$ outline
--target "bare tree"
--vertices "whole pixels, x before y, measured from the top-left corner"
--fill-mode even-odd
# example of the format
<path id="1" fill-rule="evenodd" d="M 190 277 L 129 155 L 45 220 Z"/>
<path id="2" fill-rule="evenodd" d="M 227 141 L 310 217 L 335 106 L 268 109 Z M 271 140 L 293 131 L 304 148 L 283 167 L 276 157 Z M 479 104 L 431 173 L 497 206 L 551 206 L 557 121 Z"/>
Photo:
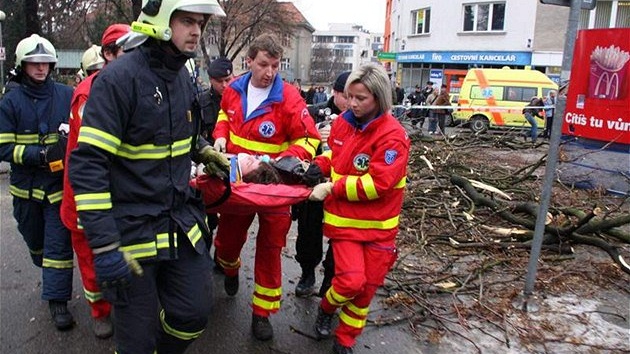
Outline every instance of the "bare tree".
<path id="1" fill-rule="evenodd" d="M 310 76 L 312 81 L 319 82 L 329 82 L 333 81 L 336 75 L 342 71 L 347 70 L 345 66 L 345 57 L 342 49 L 334 49 L 332 44 L 322 43 L 318 43 L 313 47 L 311 59 Z"/>
<path id="2" fill-rule="evenodd" d="M 41 27 L 39 19 L 37 14 L 38 12 L 38 0 L 25 0 L 23 9 L 26 27 L 25 37 L 34 34 L 41 34 Z"/>

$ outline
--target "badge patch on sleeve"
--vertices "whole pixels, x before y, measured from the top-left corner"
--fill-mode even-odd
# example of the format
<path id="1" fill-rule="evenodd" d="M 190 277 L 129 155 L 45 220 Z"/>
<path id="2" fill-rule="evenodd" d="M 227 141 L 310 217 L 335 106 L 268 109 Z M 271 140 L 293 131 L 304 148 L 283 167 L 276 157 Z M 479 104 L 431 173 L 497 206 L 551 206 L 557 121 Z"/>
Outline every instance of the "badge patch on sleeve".
<path id="1" fill-rule="evenodd" d="M 271 137 L 275 134 L 276 130 L 276 128 L 272 121 L 265 121 L 261 123 L 259 127 L 259 131 L 260 135 L 266 138 L 270 138 Z"/>
<path id="2" fill-rule="evenodd" d="M 386 150 L 385 155 L 385 160 L 386 164 L 391 165 L 395 160 L 398 154 L 399 153 L 395 150 Z"/>

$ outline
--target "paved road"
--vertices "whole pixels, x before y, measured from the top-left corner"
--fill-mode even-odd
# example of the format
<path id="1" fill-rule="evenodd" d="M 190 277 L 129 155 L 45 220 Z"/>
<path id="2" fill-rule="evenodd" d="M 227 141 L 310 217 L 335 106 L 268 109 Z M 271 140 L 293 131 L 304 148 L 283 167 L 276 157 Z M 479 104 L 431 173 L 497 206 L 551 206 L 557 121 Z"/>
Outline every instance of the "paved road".
<path id="1" fill-rule="evenodd" d="M 37 354 L 41 353 L 92 354 L 113 353 L 113 340 L 98 340 L 92 333 L 88 306 L 83 298 L 78 271 L 75 267 L 74 298 L 68 305 L 78 323 L 70 332 L 59 332 L 55 330 L 49 316 L 47 303 L 40 299 L 41 283 L 41 272 L 31 264 L 26 247 L 17 231 L 15 222 L 12 216 L 12 199 L 8 191 L 8 175 L 0 172 L 0 354 Z M 250 329 L 251 310 L 249 306 L 252 289 L 252 242 L 247 243 L 243 256 L 244 267 L 241 278 L 241 289 L 235 298 L 231 298 L 224 294 L 221 276 L 215 276 L 215 307 L 207 330 L 190 348 L 187 353 L 196 354 L 204 353 L 239 354 L 245 353 L 304 354 L 331 353 L 331 340 L 319 342 L 292 331 L 292 327 L 311 334 L 318 302 L 318 298 L 299 299 L 294 297 L 293 290 L 299 276 L 299 268 L 293 258 L 295 231 L 293 227 L 283 261 L 284 273 L 283 287 L 285 291 L 281 311 L 271 319 L 276 334 L 271 342 L 258 342 L 251 336 Z M 356 354 L 411 354 L 420 353 L 419 345 L 403 327 L 391 327 L 368 327 L 355 348 Z M 379 314 L 379 303 L 375 302 L 372 307 L 374 317 Z"/>

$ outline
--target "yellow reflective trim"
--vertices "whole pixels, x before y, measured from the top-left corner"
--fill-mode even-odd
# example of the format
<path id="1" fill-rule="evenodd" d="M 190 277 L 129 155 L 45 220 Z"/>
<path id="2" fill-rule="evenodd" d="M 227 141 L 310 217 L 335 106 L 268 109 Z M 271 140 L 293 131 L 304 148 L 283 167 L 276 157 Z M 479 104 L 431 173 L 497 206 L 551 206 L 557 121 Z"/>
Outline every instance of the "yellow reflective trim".
<path id="1" fill-rule="evenodd" d="M 333 169 L 331 169 L 331 181 L 334 182 L 338 181 L 343 176 L 335 172 L 333 167 Z"/>
<path id="2" fill-rule="evenodd" d="M 42 255 L 43 253 L 43 249 L 35 250 L 30 250 L 29 248 L 29 252 L 34 255 Z"/>
<path id="3" fill-rule="evenodd" d="M 105 210 L 112 209 L 111 194 L 108 192 L 104 192 L 102 193 L 96 193 L 76 194 L 74 197 L 75 202 L 77 211 Z"/>
<path id="4" fill-rule="evenodd" d="M 273 289 L 264 287 L 256 283 L 255 284 L 255 293 L 270 297 L 277 297 L 282 295 L 282 289 L 281 287 Z"/>
<path id="5" fill-rule="evenodd" d="M 230 140 L 233 144 L 241 147 L 245 149 L 261 153 L 266 153 L 277 154 L 282 152 L 288 149 L 289 143 L 285 142 L 279 145 L 249 140 L 238 136 L 234 132 L 230 132 Z"/>
<path id="6" fill-rule="evenodd" d="M 103 297 L 101 292 L 92 292 L 88 290 L 85 288 L 83 288 L 84 294 L 84 296 L 88 302 L 93 303 L 94 303 L 102 299 Z"/>
<path id="7" fill-rule="evenodd" d="M 353 176 L 349 175 L 351 176 L 347 176 L 346 181 L 345 188 L 346 186 L 346 194 L 349 201 L 359 201 L 357 187 L 358 180 L 358 176 Z"/>
<path id="8" fill-rule="evenodd" d="M 405 175 L 394 187 L 394 189 L 401 189 L 405 187 L 406 185 L 406 183 L 407 179 Z"/>
<path id="9" fill-rule="evenodd" d="M 68 260 L 55 260 L 47 258 L 43 258 L 43 261 L 42 266 L 46 268 L 66 269 L 70 269 L 73 268 L 73 261 L 72 259 Z"/>
<path id="10" fill-rule="evenodd" d="M 217 119 L 217 123 L 221 122 L 222 121 L 228 121 L 228 117 L 222 109 L 220 109 L 218 115 Z"/>
<path id="11" fill-rule="evenodd" d="M 146 243 L 123 246 L 121 246 L 119 250 L 128 252 L 134 259 L 149 257 L 153 257 L 157 256 L 157 250 L 155 242 L 151 241 Z"/>
<path id="12" fill-rule="evenodd" d="M 31 192 L 32 199 L 33 198 L 42 201 L 43 201 L 45 197 L 45 193 L 43 190 L 39 189 L 33 189 Z"/>
<path id="13" fill-rule="evenodd" d="M 16 186 L 12 185 L 10 185 L 9 188 L 10 194 L 16 197 L 18 197 L 24 199 L 29 199 L 30 197 L 30 192 L 31 191 L 18 188 Z"/>
<path id="14" fill-rule="evenodd" d="M 51 204 L 53 204 L 61 201 L 63 196 L 63 191 L 59 191 L 48 195 L 48 199 Z"/>
<path id="15" fill-rule="evenodd" d="M 160 312 L 160 321 L 162 325 L 163 330 L 168 334 L 174 337 L 178 338 L 182 340 L 189 341 L 197 338 L 203 333 L 203 329 L 199 331 L 195 332 L 187 332 L 176 330 L 166 323 L 165 316 L 165 311 L 162 309 Z"/>
<path id="16" fill-rule="evenodd" d="M 320 156 L 322 156 L 328 159 L 329 161 L 332 157 L 332 150 L 327 150 L 323 152 Z"/>
<path id="17" fill-rule="evenodd" d="M 130 159 L 163 159 L 170 156 L 173 157 L 187 154 L 190 150 L 191 137 L 182 140 L 176 141 L 171 145 L 163 145 L 145 144 L 137 146 L 124 143 L 120 145 L 116 155 Z"/>
<path id="18" fill-rule="evenodd" d="M 43 137 L 42 141 L 44 144 L 45 145 L 51 145 L 56 143 L 59 141 L 59 137 L 57 133 L 50 133 L 52 134 L 47 134 L 47 135 Z M 35 142 L 36 143 L 40 142 L 39 141 Z"/>
<path id="19" fill-rule="evenodd" d="M 168 248 L 169 246 L 169 233 L 161 233 L 156 236 L 157 249 L 161 249 Z"/>
<path id="20" fill-rule="evenodd" d="M 9 143 L 15 143 L 16 141 L 16 134 L 12 133 L 0 133 L 0 144 Z"/>
<path id="21" fill-rule="evenodd" d="M 38 144 L 39 142 L 39 135 L 37 134 L 15 134 L 14 138 L 16 143 L 25 145 L 32 144 Z"/>
<path id="22" fill-rule="evenodd" d="M 112 154 L 116 154 L 117 150 L 121 143 L 120 139 L 110 134 L 91 127 L 83 126 L 80 129 L 78 140 L 79 143 L 86 143 L 100 148 Z"/>
<path id="23" fill-rule="evenodd" d="M 379 197 L 374 184 L 374 181 L 371 175 L 369 173 L 363 175 L 359 178 L 362 184 L 363 188 L 364 191 L 368 199 L 369 200 L 373 200 L 378 198 Z"/>
<path id="24" fill-rule="evenodd" d="M 23 164 L 23 154 L 25 150 L 25 145 L 16 145 L 14 146 L 13 155 L 13 162 L 17 164 Z"/>
<path id="25" fill-rule="evenodd" d="M 184 155 L 190 152 L 191 146 L 192 137 L 191 137 L 173 142 L 172 147 L 172 156 L 174 157 Z"/>
<path id="26" fill-rule="evenodd" d="M 228 269 L 236 269 L 240 268 L 241 262 L 240 258 L 233 262 L 229 262 L 224 260 L 219 257 L 216 257 L 216 259 L 223 268 Z"/>
<path id="27" fill-rule="evenodd" d="M 252 301 L 253 305 L 257 306 L 263 309 L 272 311 L 273 310 L 278 310 L 280 307 L 280 300 L 273 301 L 269 301 L 258 297 L 254 294 Z"/>
<path id="28" fill-rule="evenodd" d="M 289 144 L 300 146 L 306 150 L 309 154 L 311 159 L 315 156 L 316 152 L 316 147 L 320 144 L 320 140 L 312 137 L 307 139 L 306 137 L 304 138 L 300 138 L 293 141 Z"/>
<path id="29" fill-rule="evenodd" d="M 187 233 L 187 235 L 193 246 L 194 247 L 196 247 L 196 245 L 202 237 L 203 235 L 200 228 L 199 228 L 198 224 L 195 224 Z"/>
<path id="30" fill-rule="evenodd" d="M 331 305 L 335 306 L 340 307 L 349 302 L 353 298 L 348 298 L 341 295 L 337 293 L 334 289 L 334 287 L 330 287 L 328 291 L 326 293 L 326 298 Z"/>
<path id="31" fill-rule="evenodd" d="M 352 317 L 342 311 L 341 311 L 339 315 L 339 320 L 349 326 L 354 328 L 361 329 L 365 327 L 366 323 L 366 319 L 362 319 L 360 320 Z"/>
<path id="32" fill-rule="evenodd" d="M 358 316 L 362 316 L 364 317 L 368 315 L 369 311 L 369 307 L 361 308 L 357 307 L 357 306 L 350 302 L 346 304 L 346 308 Z"/>
<path id="33" fill-rule="evenodd" d="M 325 211 L 324 212 L 324 223 L 337 227 L 345 227 L 361 229 L 381 229 L 385 230 L 392 229 L 398 226 L 399 222 L 399 215 L 383 221 L 355 219 L 338 216 Z"/>

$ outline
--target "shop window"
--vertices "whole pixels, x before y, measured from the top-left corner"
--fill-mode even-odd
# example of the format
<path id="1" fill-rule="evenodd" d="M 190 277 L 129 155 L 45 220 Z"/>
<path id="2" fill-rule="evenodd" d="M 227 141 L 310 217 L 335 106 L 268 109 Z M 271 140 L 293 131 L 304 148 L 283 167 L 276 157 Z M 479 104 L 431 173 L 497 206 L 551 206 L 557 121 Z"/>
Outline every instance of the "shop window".
<path id="1" fill-rule="evenodd" d="M 618 4 L 616 21 L 615 22 L 615 27 L 619 28 L 630 27 L 630 1 L 619 1 Z"/>
<path id="2" fill-rule="evenodd" d="M 288 58 L 283 58 L 280 63 L 280 71 L 289 71 L 291 68 L 290 63 L 290 59 Z"/>
<path id="3" fill-rule="evenodd" d="M 411 34 L 425 34 L 430 32 L 430 16 L 431 12 L 430 8 L 421 9 L 417 10 L 411 12 L 411 17 L 412 29 Z"/>
<path id="4" fill-rule="evenodd" d="M 505 17 L 505 2 L 498 2 L 496 3 L 472 4 L 464 5 L 464 16 L 463 31 L 468 32 L 477 32 L 500 31 L 504 31 Z"/>

